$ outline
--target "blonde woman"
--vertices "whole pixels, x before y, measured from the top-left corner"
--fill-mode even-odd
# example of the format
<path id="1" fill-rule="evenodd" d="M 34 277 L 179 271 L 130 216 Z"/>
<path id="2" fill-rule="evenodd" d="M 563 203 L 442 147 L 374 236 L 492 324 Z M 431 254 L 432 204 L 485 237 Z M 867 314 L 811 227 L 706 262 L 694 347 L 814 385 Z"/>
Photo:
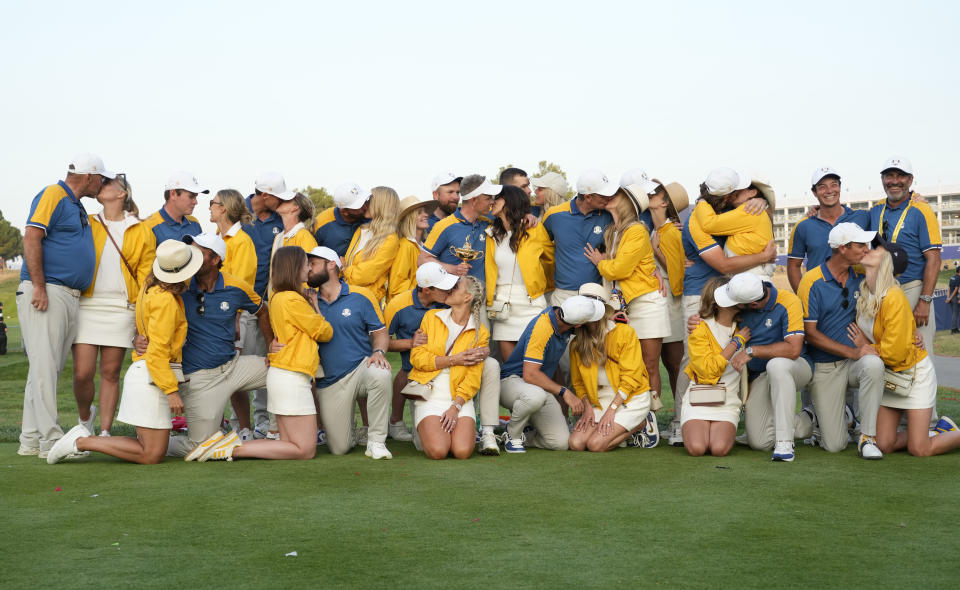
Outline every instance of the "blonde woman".
<path id="1" fill-rule="evenodd" d="M 606 306 L 606 315 L 599 320 L 576 327 L 570 345 L 571 380 L 576 394 L 583 402 L 583 411 L 569 438 L 569 450 L 600 452 L 612 450 L 633 435 L 632 446 L 654 447 L 659 440 L 655 416 L 650 410 L 651 398 L 649 383 L 639 344 L 633 329 L 627 324 L 614 320 L 614 312 L 605 289 L 601 285 L 588 283 L 581 287 L 579 294 L 601 300 Z"/>
<path id="2" fill-rule="evenodd" d="M 530 212 L 539 219 L 542 219 L 544 213 L 551 208 L 568 200 L 567 195 L 570 190 L 569 186 L 565 179 L 561 174 L 554 172 L 548 172 L 541 176 L 532 178 L 529 183 L 534 189 L 534 200 Z"/>
<path id="3" fill-rule="evenodd" d="M 726 294 L 727 277 L 714 277 L 704 285 L 699 314 L 701 321 L 688 337 L 690 360 L 686 370 L 690 385 L 682 401 L 681 424 L 684 446 L 691 456 L 702 456 L 709 452 L 712 456 L 725 456 L 733 447 L 740 414 L 740 368 L 730 362 L 735 353 L 744 348 L 750 337 L 749 328 L 737 329 L 736 318 L 739 308 Z"/>
<path id="4" fill-rule="evenodd" d="M 412 349 L 410 358 L 413 366 L 409 376 L 412 381 L 424 386 L 416 389 L 425 395 L 413 402 L 414 423 L 425 453 L 430 459 L 444 459 L 450 454 L 459 459 L 469 458 L 475 448 L 476 420 L 473 399 L 480 387 L 486 348 L 489 342 L 489 334 L 480 321 L 480 312 L 484 299 L 483 283 L 468 274 L 460 278 L 446 300 L 449 309 L 427 311 L 422 321 L 421 330 L 426 334 L 427 342 Z"/>
<path id="5" fill-rule="evenodd" d="M 283 225 L 283 231 L 277 235 L 272 246 L 271 257 L 279 248 L 287 246 L 299 246 L 306 254 L 318 246 L 315 237 L 307 228 L 312 227 L 314 223 L 315 209 L 312 201 L 301 193 L 296 193 L 290 198 L 281 202 L 275 212 L 280 215 Z M 268 289 L 272 294 L 272 286 Z"/>
<path id="6" fill-rule="evenodd" d="M 255 247 L 251 238 L 242 228 L 251 223 L 253 217 L 242 196 L 237 190 L 225 189 L 217 192 L 210 202 L 210 221 L 217 225 L 217 232 L 223 239 L 226 244 L 226 256 L 223 262 L 222 271 L 241 279 L 252 286 L 255 284 L 257 267 L 257 256 Z"/>
<path id="7" fill-rule="evenodd" d="M 659 363 L 663 338 L 671 334 L 667 301 L 657 269 L 649 234 L 644 224 L 639 221 L 639 216 L 648 206 L 648 192 L 656 187 L 648 181 L 645 185 L 633 185 L 619 189 L 605 206 L 614 219 L 604 233 L 605 254 L 588 244 L 584 249 L 586 257 L 595 264 L 600 275 L 613 286 L 613 291 L 620 299 L 641 346 L 643 358 L 655 397 L 659 398 L 661 387 Z"/>
<path id="8" fill-rule="evenodd" d="M 119 396 L 121 364 L 136 332 L 134 306 L 141 286 L 149 273 L 154 257 L 152 238 L 137 216 L 137 208 L 132 198 L 132 190 L 124 174 L 117 174 L 115 178 L 106 183 L 96 197 L 103 207 L 103 212 L 89 216 L 96 255 L 94 278 L 80 297 L 77 334 L 72 349 L 74 362 L 73 373 L 74 391 L 81 423 L 92 433 L 97 410 L 93 404 L 95 393 L 94 378 L 99 353 L 100 390 L 100 411 L 99 434 L 109 437 Z"/>
<path id="9" fill-rule="evenodd" d="M 943 454 L 960 446 L 960 432 L 950 418 L 944 417 L 936 424 L 934 436 L 929 436 L 930 417 L 936 400 L 937 382 L 933 364 L 926 350 L 916 345 L 916 324 L 912 309 L 907 298 L 895 277 L 907 268 L 907 252 L 900 246 L 877 237 L 874 241 L 874 247 L 862 259 L 865 275 L 857 302 L 857 322 L 848 326 L 848 333 L 855 346 L 873 343 L 888 372 L 894 372 L 907 379 L 901 394 L 890 390 L 889 386 L 884 390 L 877 416 L 876 443 L 881 452 L 888 453 L 905 449 L 912 455 L 922 457 Z M 907 431 L 897 431 L 904 411 L 907 417 Z"/>
<path id="10" fill-rule="evenodd" d="M 373 187 L 366 215 L 371 221 L 356 231 L 346 252 L 343 276 L 348 285 L 367 288 L 374 296 L 377 301 L 382 301 L 387 292 L 386 283 L 399 246 L 399 239 L 397 232 L 399 201 L 397 193 L 391 187 Z"/>
<path id="11" fill-rule="evenodd" d="M 433 200 L 422 200 L 416 196 L 408 196 L 399 202 L 399 213 L 397 226 L 398 246 L 394 263 L 390 268 L 388 280 L 388 289 L 387 302 L 391 301 L 395 296 L 409 291 L 417 286 L 416 273 L 418 267 L 417 260 L 422 248 L 422 244 L 429 226 L 429 215 L 437 206 L 437 202 Z"/>

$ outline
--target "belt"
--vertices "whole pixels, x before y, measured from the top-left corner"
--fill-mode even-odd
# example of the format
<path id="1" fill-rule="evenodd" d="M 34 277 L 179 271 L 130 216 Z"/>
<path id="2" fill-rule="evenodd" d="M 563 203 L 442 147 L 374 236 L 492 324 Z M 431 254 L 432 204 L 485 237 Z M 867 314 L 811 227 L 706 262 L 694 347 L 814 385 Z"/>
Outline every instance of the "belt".
<path id="1" fill-rule="evenodd" d="M 842 363 L 846 363 L 849 359 L 842 359 L 842 360 L 827 362 L 815 362 L 815 367 L 823 366 L 827 366 L 833 368 L 839 368 Z"/>
<path id="2" fill-rule="evenodd" d="M 225 363 L 216 367 L 204 369 L 200 369 L 190 373 L 189 375 L 223 374 L 232 369 L 239 356 L 238 350 L 234 355 L 232 359 Z"/>
<path id="3" fill-rule="evenodd" d="M 72 288 L 66 286 L 52 283 L 47 283 L 45 288 L 55 287 L 68 292 L 73 296 L 77 298 L 81 297 L 81 290 Z M 28 283 L 32 285 L 32 281 L 28 280 L 24 280 L 23 283 Z"/>

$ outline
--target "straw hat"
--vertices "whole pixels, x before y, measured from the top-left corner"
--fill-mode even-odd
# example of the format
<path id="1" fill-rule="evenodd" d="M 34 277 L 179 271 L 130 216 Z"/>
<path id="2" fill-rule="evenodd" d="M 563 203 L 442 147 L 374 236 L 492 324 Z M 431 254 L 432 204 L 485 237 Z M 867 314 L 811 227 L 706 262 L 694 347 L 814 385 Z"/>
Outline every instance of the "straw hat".
<path id="1" fill-rule="evenodd" d="M 667 194 L 671 202 L 674 206 L 678 214 L 684 210 L 689 206 L 689 197 L 687 191 L 683 186 L 676 182 L 665 184 L 661 181 L 657 179 L 652 179 L 652 181 L 663 187 Z"/>
<path id="2" fill-rule="evenodd" d="M 768 182 L 762 178 L 753 176 L 751 179 L 751 186 L 755 187 L 759 192 L 768 202 L 770 208 L 774 209 L 776 205 L 776 196 L 774 191 Z"/>
<path id="3" fill-rule="evenodd" d="M 153 265 L 153 272 L 156 278 L 167 283 L 176 283 L 185 281 L 194 275 L 199 269 L 203 262 L 203 255 L 200 249 L 196 246 L 189 245 L 179 240 L 169 239 L 163 242 L 157 247 L 156 256 Z"/>
<path id="4" fill-rule="evenodd" d="M 611 291 L 599 283 L 583 283 L 578 291 L 578 295 L 601 301 L 604 304 L 612 307 L 611 296 Z"/>

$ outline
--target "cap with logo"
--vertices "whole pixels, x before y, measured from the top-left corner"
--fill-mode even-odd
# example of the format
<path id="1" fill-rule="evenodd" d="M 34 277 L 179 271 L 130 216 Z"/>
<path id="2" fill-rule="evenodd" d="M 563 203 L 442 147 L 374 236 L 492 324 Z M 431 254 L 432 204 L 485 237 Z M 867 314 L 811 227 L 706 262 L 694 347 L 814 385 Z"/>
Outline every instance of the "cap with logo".
<path id="1" fill-rule="evenodd" d="M 631 185 L 639 185 L 643 194 L 652 194 L 656 191 L 658 184 L 643 170 L 638 168 L 634 168 L 623 173 L 620 180 L 620 187 L 625 188 Z"/>
<path id="2" fill-rule="evenodd" d="M 416 272 L 416 278 L 418 286 L 422 288 L 426 288 L 431 287 L 443 290 L 449 290 L 454 288 L 459 280 L 458 276 L 447 272 L 438 262 L 427 262 L 420 266 Z"/>
<path id="3" fill-rule="evenodd" d="M 754 302 L 763 298 L 764 290 L 762 281 L 757 275 L 750 272 L 745 272 L 733 276 L 729 282 L 717 288 L 714 292 L 714 299 L 719 307 L 732 307 L 736 305 Z"/>
<path id="4" fill-rule="evenodd" d="M 617 183 L 609 179 L 601 170 L 591 169 L 582 173 L 578 179 L 577 184 L 577 192 L 579 195 L 598 194 L 605 197 L 612 197 L 620 187 Z"/>
<path id="5" fill-rule="evenodd" d="M 566 323 L 572 325 L 579 325 L 590 322 L 596 321 L 604 317 L 605 313 L 605 305 L 599 300 L 581 295 L 575 295 L 565 300 L 560 306 L 562 313 L 562 320 Z"/>
<path id="6" fill-rule="evenodd" d="M 901 157 L 891 157 L 884 162 L 881 172 L 882 173 L 892 169 L 899 170 L 911 176 L 914 174 L 912 164 L 909 159 Z"/>
<path id="7" fill-rule="evenodd" d="M 472 188 L 466 185 L 461 184 L 461 200 L 466 201 L 482 195 L 495 196 L 501 193 L 503 186 L 491 183 L 486 177 L 482 177 L 480 184 Z M 466 194 L 462 193 L 465 188 L 470 189 Z"/>
<path id="8" fill-rule="evenodd" d="M 90 153 L 83 153 L 75 156 L 71 161 L 68 167 L 68 172 L 76 174 L 97 174 L 106 178 L 111 179 L 115 178 L 116 174 L 106 169 L 102 159 L 97 155 Z"/>
<path id="9" fill-rule="evenodd" d="M 532 178 L 529 183 L 535 188 L 544 187 L 552 190 L 564 198 L 569 191 L 569 186 L 563 175 L 556 172 L 548 172 L 541 176 Z"/>
<path id="10" fill-rule="evenodd" d="M 725 196 L 737 190 L 741 190 L 749 187 L 751 183 L 751 179 L 748 175 L 739 173 L 731 168 L 725 167 L 721 167 L 713 170 L 709 173 L 705 181 L 708 193 L 715 196 Z"/>
<path id="11" fill-rule="evenodd" d="M 342 263 L 339 255 L 335 251 L 328 247 L 324 246 L 317 246 L 307 253 L 307 257 L 313 257 L 320 258 L 335 262 L 338 268 L 342 268 Z"/>
<path id="12" fill-rule="evenodd" d="M 296 194 L 294 191 L 288 191 L 286 185 L 285 180 L 280 173 L 273 171 L 268 171 L 260 174 L 255 181 L 255 187 L 256 191 L 274 196 L 284 201 L 288 201 L 294 198 Z"/>
<path id="13" fill-rule="evenodd" d="M 841 178 L 839 172 L 829 166 L 825 166 L 816 169 L 811 176 L 811 187 L 815 187 L 821 180 L 829 176 L 835 176 L 839 182 Z"/>
<path id="14" fill-rule="evenodd" d="M 462 176 L 457 176 L 451 172 L 444 172 L 446 173 L 441 173 L 434 177 L 431 183 L 431 192 L 436 191 L 439 187 L 456 182 L 462 182 Z"/>
<path id="15" fill-rule="evenodd" d="M 343 209 L 360 209 L 371 196 L 371 191 L 361 188 L 357 183 L 347 183 L 339 185 L 335 190 L 333 196 L 335 207 Z"/>
<path id="16" fill-rule="evenodd" d="M 839 223 L 830 230 L 828 237 L 828 245 L 832 248 L 838 248 L 843 245 L 851 243 L 859 243 L 870 244 L 875 236 L 877 232 L 873 231 L 864 230 L 857 224 L 848 222 Z"/>
<path id="17" fill-rule="evenodd" d="M 179 171 L 174 173 L 168 178 L 164 188 L 166 190 L 182 190 L 197 194 L 201 193 L 205 194 L 209 193 L 209 189 L 204 188 L 200 186 L 196 178 L 192 173 L 185 171 Z"/>
<path id="18" fill-rule="evenodd" d="M 224 261 L 226 257 L 226 245 L 223 239 L 218 235 L 210 233 L 202 233 L 195 236 L 187 235 L 183 236 L 182 241 L 187 244 L 191 244 L 212 250 L 215 253 Z"/>

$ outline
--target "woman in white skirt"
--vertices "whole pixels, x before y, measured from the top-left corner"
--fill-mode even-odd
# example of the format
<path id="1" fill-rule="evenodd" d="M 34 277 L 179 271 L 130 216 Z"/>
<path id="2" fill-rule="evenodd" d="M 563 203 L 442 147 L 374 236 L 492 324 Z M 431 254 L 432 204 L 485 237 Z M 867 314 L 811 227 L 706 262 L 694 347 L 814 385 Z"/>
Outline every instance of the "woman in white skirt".
<path id="1" fill-rule="evenodd" d="M 740 368 L 729 361 L 735 353 L 743 348 L 750 337 L 749 328 L 736 329 L 735 319 L 739 310 L 735 302 L 723 296 L 728 279 L 724 276 L 708 280 L 703 289 L 699 314 L 702 320 L 688 337 L 690 363 L 685 371 L 691 382 L 682 403 L 681 422 L 684 446 L 691 456 L 702 456 L 709 452 L 712 456 L 725 456 L 733 447 L 740 414 Z"/>
<path id="2" fill-rule="evenodd" d="M 487 312 L 491 322 L 492 339 L 497 341 L 502 359 L 508 359 L 528 323 L 548 306 L 544 294 L 547 288 L 547 277 L 541 258 L 549 239 L 543 226 L 539 224 L 530 229 L 525 228 L 524 219 L 530 212 L 529 197 L 516 186 L 505 185 L 495 199 L 491 212 L 495 220 L 487 230 L 489 237 L 485 253 L 486 293 Z"/>
<path id="3" fill-rule="evenodd" d="M 639 221 L 639 216 L 648 206 L 648 192 L 655 191 L 657 185 L 648 181 L 643 185 L 633 185 L 622 188 L 607 202 L 606 209 L 612 214 L 613 222 L 607 227 L 604 238 L 606 253 L 601 253 L 588 244 L 585 248 L 586 257 L 597 266 L 597 270 L 619 299 L 640 342 L 643 358 L 655 397 L 659 398 L 661 387 L 659 363 L 663 338 L 671 334 L 666 294 L 656 265 L 650 237 L 645 225 Z"/>
<path id="4" fill-rule="evenodd" d="M 960 432 L 950 418 L 942 417 L 936 425 L 934 437 L 929 435 L 931 413 L 936 401 L 937 383 L 933 363 L 926 350 L 916 345 L 916 325 L 912 309 L 896 278 L 907 266 L 907 253 L 901 246 L 885 242 L 878 236 L 875 240 L 873 249 L 866 254 L 861 262 L 866 273 L 857 303 L 857 323 L 850 326 L 848 332 L 856 347 L 871 342 L 877 350 L 888 372 L 887 381 L 892 384 L 898 376 L 905 387 L 892 389 L 889 385 L 885 388 L 877 418 L 876 444 L 883 454 L 905 449 L 913 456 L 929 456 L 942 454 L 960 446 Z M 907 416 L 907 431 L 897 431 L 904 411 Z"/>
<path id="5" fill-rule="evenodd" d="M 136 205 L 132 199 L 132 191 L 124 174 L 119 174 L 105 185 L 96 198 L 104 208 L 101 213 L 89 216 L 96 254 L 96 264 L 93 281 L 80 297 L 77 334 L 73 346 L 73 383 L 80 421 L 91 432 L 95 431 L 94 420 L 98 410 L 93 405 L 95 394 L 94 378 L 99 353 L 100 388 L 99 431 L 101 436 L 109 436 L 118 402 L 121 365 L 135 334 L 135 317 L 134 308 L 140 288 L 150 270 L 155 255 L 147 231 L 138 218 Z"/>
<path id="6" fill-rule="evenodd" d="M 420 329 L 427 335 L 427 343 L 412 349 L 410 359 L 413 367 L 409 375 L 411 382 L 403 391 L 414 398 L 413 419 L 425 454 L 432 459 L 444 459 L 450 454 L 459 459 L 469 459 L 475 447 L 476 414 L 472 400 L 479 390 L 482 375 L 484 354 L 480 349 L 489 345 L 489 333 L 481 323 L 479 315 L 484 296 L 482 283 L 468 274 L 460 278 L 445 302 L 450 308 L 441 310 L 433 309 L 424 314 Z"/>
<path id="7" fill-rule="evenodd" d="M 203 261 L 203 255 L 199 248 L 176 240 L 167 240 L 158 246 L 151 273 L 146 277 L 136 305 L 136 330 L 149 341 L 144 355 L 133 352 L 133 362 L 124 377 L 118 420 L 136 426 L 136 437 L 96 437 L 82 424 L 70 429 L 51 449 L 46 460 L 52 464 L 88 451 L 95 451 L 140 464 L 156 464 L 162 461 L 167 450 L 173 415 L 183 415 L 184 407 L 179 392 L 179 383 L 183 381 L 182 371 L 179 367 L 182 357 L 181 353 L 187 330 L 187 324 L 181 294 L 187 287 L 186 281 L 196 273 Z"/>

